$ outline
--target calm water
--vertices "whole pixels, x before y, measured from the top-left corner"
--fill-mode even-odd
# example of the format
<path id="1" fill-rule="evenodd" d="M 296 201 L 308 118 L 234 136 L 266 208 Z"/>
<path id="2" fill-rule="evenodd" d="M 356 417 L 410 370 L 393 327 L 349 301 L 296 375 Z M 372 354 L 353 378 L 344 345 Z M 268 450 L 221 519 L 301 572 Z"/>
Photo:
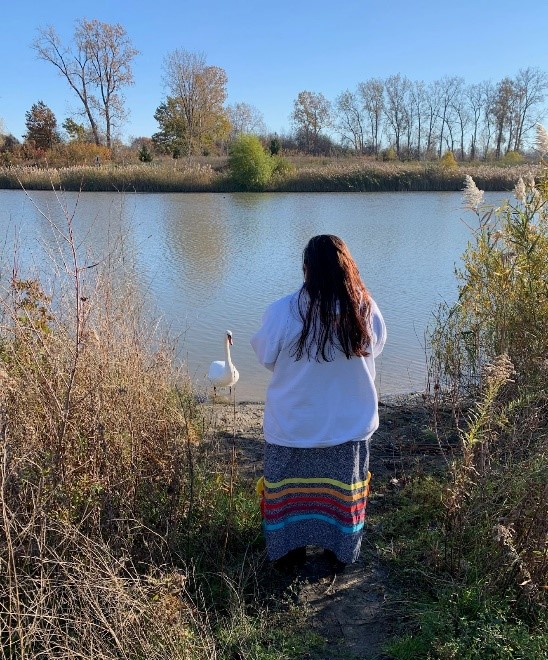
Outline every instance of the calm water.
<path id="1" fill-rule="evenodd" d="M 134 256 L 140 287 L 171 330 L 181 335 L 180 351 L 194 380 L 205 387 L 205 377 L 210 361 L 223 358 L 224 331 L 229 328 L 234 333 L 233 360 L 240 373 L 237 400 L 263 400 L 269 373 L 257 364 L 249 342 L 268 303 L 301 286 L 301 251 L 310 237 L 319 233 L 335 233 L 346 241 L 359 266 L 364 281 L 378 303 L 388 326 L 389 340 L 378 362 L 378 388 L 382 395 L 423 389 L 426 380 L 424 334 L 435 307 L 443 300 L 454 301 L 456 288 L 454 270 L 471 234 L 463 221 L 473 224 L 474 217 L 463 209 L 460 193 L 228 194 L 141 194 L 89 193 L 80 195 L 66 193 L 62 198 L 70 213 L 76 210 L 74 223 L 79 244 L 94 260 L 108 253 L 109 245 L 121 235 Z M 39 209 L 61 223 L 58 202 L 52 192 L 32 192 L 29 199 L 23 192 L 0 190 L 0 231 L 4 268 L 10 268 L 15 245 L 21 276 L 27 268 L 42 268 L 44 249 L 55 249 L 54 233 Z M 503 193 L 487 195 L 487 200 L 497 204 Z"/>

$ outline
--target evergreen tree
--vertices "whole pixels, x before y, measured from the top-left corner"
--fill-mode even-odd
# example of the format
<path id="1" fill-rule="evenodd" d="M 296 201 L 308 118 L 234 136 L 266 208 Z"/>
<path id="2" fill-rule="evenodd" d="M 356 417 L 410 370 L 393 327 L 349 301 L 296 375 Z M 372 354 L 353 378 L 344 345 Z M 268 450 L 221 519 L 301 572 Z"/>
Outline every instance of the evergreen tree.
<path id="1" fill-rule="evenodd" d="M 26 112 L 26 122 L 27 132 L 25 136 L 26 141 L 34 144 L 36 148 L 47 150 L 60 141 L 59 135 L 57 131 L 57 121 L 53 112 L 47 107 L 43 101 L 40 101 L 33 105 L 30 110 Z"/>

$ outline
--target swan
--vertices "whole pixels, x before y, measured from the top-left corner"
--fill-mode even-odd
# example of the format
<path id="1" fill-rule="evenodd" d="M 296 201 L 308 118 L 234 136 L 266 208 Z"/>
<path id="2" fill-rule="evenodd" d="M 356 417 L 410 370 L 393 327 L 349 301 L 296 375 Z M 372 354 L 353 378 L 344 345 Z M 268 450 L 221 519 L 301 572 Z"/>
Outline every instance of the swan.
<path id="1" fill-rule="evenodd" d="M 231 392 L 233 387 L 239 379 L 239 373 L 232 362 L 230 351 L 230 347 L 233 343 L 232 332 L 227 329 L 225 339 L 225 351 L 226 361 L 213 361 L 209 367 L 208 378 L 212 384 L 215 393 L 217 387 L 229 387 Z"/>

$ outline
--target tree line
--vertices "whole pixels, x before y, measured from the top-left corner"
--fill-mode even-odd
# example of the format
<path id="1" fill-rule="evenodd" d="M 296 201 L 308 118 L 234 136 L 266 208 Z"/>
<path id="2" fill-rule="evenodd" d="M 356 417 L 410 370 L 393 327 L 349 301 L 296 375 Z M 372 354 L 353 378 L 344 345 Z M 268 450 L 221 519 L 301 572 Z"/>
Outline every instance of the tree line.
<path id="1" fill-rule="evenodd" d="M 269 136 L 261 111 L 248 103 L 227 104 L 227 74 L 221 67 L 208 65 L 204 54 L 178 49 L 165 56 L 163 72 L 166 95 L 153 114 L 159 129 L 154 135 L 137 139 L 141 160 L 150 160 L 152 152 L 168 154 L 174 157 L 225 153 L 235 137 L 244 134 L 257 134 L 273 148 L 317 155 L 340 152 L 409 159 L 434 159 L 449 151 L 461 160 L 500 158 L 511 152 L 521 153 L 526 149 L 529 132 L 543 117 L 548 78 L 547 72 L 530 67 L 500 81 L 467 84 L 461 76 L 447 76 L 429 83 L 409 79 L 400 73 L 383 78 L 371 78 L 357 84 L 356 89 L 343 91 L 332 103 L 321 92 L 301 91 L 294 101 L 290 116 L 292 132 L 284 136 Z M 133 63 L 139 53 L 122 26 L 82 18 L 77 23 L 71 42 L 63 43 L 53 27 L 40 28 L 32 46 L 39 59 L 51 64 L 64 79 L 78 100 L 80 109 L 76 116 L 66 118 L 62 125 L 69 143 L 90 144 L 110 150 L 127 115 L 124 90 L 134 84 Z M 26 132 L 22 147 L 12 135 L 0 135 L 0 151 L 20 150 L 31 158 L 35 150 L 48 150 L 63 141 L 55 115 L 43 101 L 37 101 L 26 114 Z"/>

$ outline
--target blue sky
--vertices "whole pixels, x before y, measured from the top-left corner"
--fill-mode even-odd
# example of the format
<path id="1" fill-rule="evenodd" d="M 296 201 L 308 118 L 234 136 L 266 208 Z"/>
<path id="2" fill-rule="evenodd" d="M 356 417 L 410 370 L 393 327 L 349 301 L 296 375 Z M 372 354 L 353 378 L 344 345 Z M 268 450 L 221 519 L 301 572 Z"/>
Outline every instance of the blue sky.
<path id="1" fill-rule="evenodd" d="M 152 114 L 165 97 L 161 67 L 166 54 L 178 48 L 205 54 L 208 64 L 222 67 L 228 75 L 228 103 L 247 102 L 262 112 L 268 129 L 282 134 L 291 128 L 289 116 L 299 91 L 321 92 L 332 101 L 346 89 L 354 90 L 358 83 L 372 77 L 385 77 L 399 72 L 413 80 L 433 80 L 448 75 L 460 75 L 469 83 L 515 75 L 520 68 L 537 67 L 548 72 L 548 2 L 544 0 L 418 0 L 412 1 L 394 0 L 280 0 L 269 2 L 202 0 L 198 2 L 157 0 L 149 2 L 122 0 L 66 1 L 27 0 L 19 3 L 5 2 L 0 10 L 1 40 L 0 115 L 5 131 L 21 138 L 25 131 L 25 112 L 40 99 L 53 110 L 60 124 L 79 107 L 75 96 L 51 64 L 37 60 L 31 46 L 39 26 L 53 25 L 65 43 L 71 39 L 76 19 L 85 18 L 122 24 L 140 53 L 134 64 L 135 85 L 126 91 L 130 115 L 121 137 L 151 136 L 158 128 Z"/>

